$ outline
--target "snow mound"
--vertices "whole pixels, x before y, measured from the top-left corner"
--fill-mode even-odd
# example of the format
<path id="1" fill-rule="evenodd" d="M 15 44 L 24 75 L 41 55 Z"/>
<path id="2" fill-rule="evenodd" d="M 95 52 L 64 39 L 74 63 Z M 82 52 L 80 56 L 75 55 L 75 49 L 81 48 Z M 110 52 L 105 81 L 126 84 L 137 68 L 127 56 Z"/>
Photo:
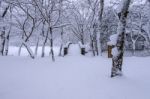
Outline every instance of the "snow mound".
<path id="1" fill-rule="evenodd" d="M 116 45 L 117 41 L 118 34 L 114 34 L 110 36 L 110 41 L 106 44 L 109 45 Z"/>
<path id="2" fill-rule="evenodd" d="M 117 48 L 118 47 L 114 47 L 113 49 L 112 47 L 112 54 L 114 57 L 118 56 L 119 52 Z"/>
<path id="3" fill-rule="evenodd" d="M 71 44 L 68 51 L 68 55 L 71 56 L 76 56 L 80 55 L 80 48 L 78 44 Z"/>

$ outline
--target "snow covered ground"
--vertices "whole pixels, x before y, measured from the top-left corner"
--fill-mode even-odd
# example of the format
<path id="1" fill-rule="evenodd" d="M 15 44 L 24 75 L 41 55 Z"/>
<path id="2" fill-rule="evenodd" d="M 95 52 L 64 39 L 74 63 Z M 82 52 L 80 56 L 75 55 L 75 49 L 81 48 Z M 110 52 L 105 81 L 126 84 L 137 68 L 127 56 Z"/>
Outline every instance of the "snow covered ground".
<path id="1" fill-rule="evenodd" d="M 28 57 L 18 57 L 16 56 L 0 57 L 0 99 L 150 99 L 150 57 L 141 58 L 139 57 L 126 57 L 124 61 L 123 70 L 124 72 L 122 77 L 110 78 L 111 63 L 111 59 L 104 57 L 99 56 L 97 57 L 85 56 L 81 56 L 74 52 L 74 53 L 69 55 L 65 57 L 56 57 L 56 62 L 52 62 L 50 57 L 32 59 Z M 73 46 L 76 47 L 78 46 Z"/>
<path id="2" fill-rule="evenodd" d="M 9 49 L 9 53 L 7 53 L 11 56 L 18 56 L 19 47 L 14 46 L 10 46 Z M 20 56 L 29 56 L 29 54 L 25 47 L 22 47 L 21 54 Z M 50 48 L 51 47 L 47 46 L 45 48 L 45 56 L 49 56 Z M 37 54 L 38 57 L 41 56 L 42 52 L 42 48 L 41 45 L 38 49 Z M 59 47 L 54 47 L 55 53 L 55 55 L 58 55 L 59 51 Z M 34 53 L 35 51 L 35 46 L 32 46 L 31 49 Z"/>

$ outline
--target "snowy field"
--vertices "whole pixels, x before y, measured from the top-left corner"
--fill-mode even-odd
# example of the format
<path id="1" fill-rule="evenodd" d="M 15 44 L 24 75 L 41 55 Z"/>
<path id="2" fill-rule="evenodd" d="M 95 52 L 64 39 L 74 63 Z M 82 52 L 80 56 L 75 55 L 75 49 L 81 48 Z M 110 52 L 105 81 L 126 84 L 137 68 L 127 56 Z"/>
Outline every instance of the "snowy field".
<path id="1" fill-rule="evenodd" d="M 56 56 L 56 62 L 52 62 L 50 57 L 40 58 L 32 59 L 28 57 L 18 57 L 16 56 L 0 57 L 0 99 L 150 99 L 150 57 L 141 58 L 139 57 L 126 57 L 124 61 L 123 70 L 124 72 L 122 77 L 110 78 L 111 64 L 111 60 L 105 57 L 97 56 L 99 57 L 83 56 L 77 55 L 77 53 L 73 53 L 68 56 L 64 57 L 60 57 Z"/>
<path id="2" fill-rule="evenodd" d="M 19 47 L 11 46 L 9 48 L 9 53 L 8 51 L 9 56 L 18 56 Z M 19 56 L 29 56 L 29 54 L 25 47 L 22 47 L 21 51 L 21 55 Z M 47 46 L 45 48 L 45 56 L 49 56 L 50 48 L 51 47 Z M 37 54 L 38 57 L 40 57 L 42 53 L 42 47 L 40 47 L 42 46 L 38 47 Z M 54 47 L 55 54 L 58 55 L 59 51 L 59 47 Z M 34 54 L 35 52 L 35 46 L 32 46 L 31 49 L 33 52 Z"/>

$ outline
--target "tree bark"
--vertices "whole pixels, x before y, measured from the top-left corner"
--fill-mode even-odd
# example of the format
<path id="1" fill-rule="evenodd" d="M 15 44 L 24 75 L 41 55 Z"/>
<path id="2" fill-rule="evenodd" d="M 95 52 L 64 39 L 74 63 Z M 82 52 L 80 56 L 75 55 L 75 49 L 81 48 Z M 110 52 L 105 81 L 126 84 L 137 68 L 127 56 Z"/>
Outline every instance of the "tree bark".
<path id="1" fill-rule="evenodd" d="M 4 54 L 5 40 L 5 26 L 1 27 L 4 29 L 1 31 L 0 32 L 0 56 L 3 56 Z M 2 13 L 2 16 L 0 16 L 0 20 L 2 23 L 8 11 L 9 7 L 10 6 L 7 6 Z"/>
<path id="2" fill-rule="evenodd" d="M 99 28 L 101 28 L 101 25 L 102 25 L 102 15 L 103 15 L 103 10 L 104 10 L 104 0 L 100 0 L 100 11 L 99 11 Z M 101 31 L 99 31 L 98 42 L 99 43 L 98 49 L 99 49 L 100 53 L 102 55 L 102 39 L 101 39 Z M 100 29 L 99 30 L 100 30 Z"/>
<path id="3" fill-rule="evenodd" d="M 51 36 L 50 41 L 50 45 L 51 49 L 50 47 L 50 53 L 52 56 L 52 61 L 55 61 L 54 53 L 53 48 L 53 34 L 52 27 L 50 27 L 50 38 Z"/>
<path id="4" fill-rule="evenodd" d="M 121 16 L 119 18 L 118 30 L 116 31 L 118 32 L 117 35 L 118 33 L 117 43 L 115 47 L 118 49 L 118 54 L 114 56 L 113 55 L 112 62 L 113 62 L 112 65 L 111 77 L 116 77 L 114 76 L 121 75 L 122 73 L 122 65 L 123 61 L 124 47 L 125 33 L 126 21 L 128 13 L 128 11 L 131 0 L 124 0 L 123 3 L 123 7 L 121 9 L 121 13 L 120 11 Z"/>
<path id="5" fill-rule="evenodd" d="M 4 27 L 1 33 L 0 31 L 0 56 L 3 56 L 4 55 L 4 51 L 5 41 L 5 29 Z"/>
<path id="6" fill-rule="evenodd" d="M 47 31 L 44 42 L 42 48 L 42 53 L 41 57 L 44 57 L 45 55 L 45 47 L 48 39 L 48 35 L 49 31 Z"/>
<path id="7" fill-rule="evenodd" d="M 59 56 L 63 56 L 62 54 L 63 44 L 63 40 L 64 42 L 63 37 L 63 26 L 61 29 L 61 43 L 59 51 Z"/>
<path id="8" fill-rule="evenodd" d="M 39 42 L 39 37 L 38 37 L 35 49 L 35 56 L 39 55 L 38 54 Z"/>
<path id="9" fill-rule="evenodd" d="M 8 55 L 8 51 L 9 51 L 9 39 L 10 39 L 10 30 L 6 36 L 6 38 L 5 38 L 5 51 L 4 51 L 4 54 L 6 56 Z M 11 29 L 10 29 L 11 30 Z"/>

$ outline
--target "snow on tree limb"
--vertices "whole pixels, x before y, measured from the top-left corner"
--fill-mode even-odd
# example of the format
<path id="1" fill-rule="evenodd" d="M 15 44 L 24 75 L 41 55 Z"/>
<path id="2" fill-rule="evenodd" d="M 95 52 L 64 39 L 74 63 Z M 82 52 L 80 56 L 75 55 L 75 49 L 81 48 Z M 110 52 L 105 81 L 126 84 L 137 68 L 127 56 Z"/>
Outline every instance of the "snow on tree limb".
<path id="1" fill-rule="evenodd" d="M 110 41 L 106 44 L 109 45 L 116 45 L 117 41 L 118 34 L 114 34 L 110 36 Z"/>

